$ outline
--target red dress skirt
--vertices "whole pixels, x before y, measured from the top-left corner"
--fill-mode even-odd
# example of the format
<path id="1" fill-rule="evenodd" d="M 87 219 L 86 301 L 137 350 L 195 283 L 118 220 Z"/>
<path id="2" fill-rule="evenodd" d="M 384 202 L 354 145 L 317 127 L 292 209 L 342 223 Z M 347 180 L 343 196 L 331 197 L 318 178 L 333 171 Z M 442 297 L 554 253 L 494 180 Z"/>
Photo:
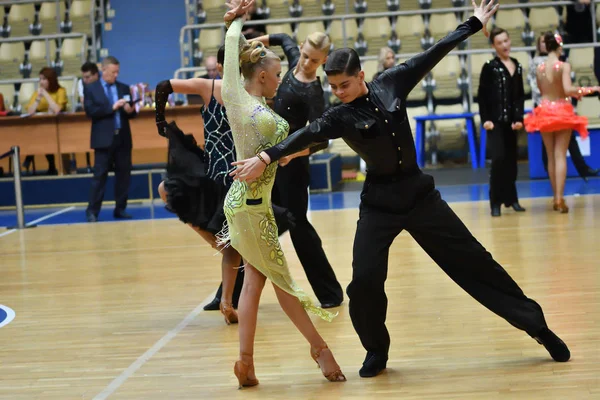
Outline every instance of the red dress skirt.
<path id="1" fill-rule="evenodd" d="M 574 108 L 569 100 L 548 101 L 544 99 L 539 106 L 534 109 L 532 113 L 526 115 L 524 119 L 525 130 L 530 133 L 538 132 L 545 133 L 563 130 L 573 130 L 578 132 L 581 137 L 585 139 L 589 134 L 587 129 L 588 121 L 587 117 L 575 115 Z"/>

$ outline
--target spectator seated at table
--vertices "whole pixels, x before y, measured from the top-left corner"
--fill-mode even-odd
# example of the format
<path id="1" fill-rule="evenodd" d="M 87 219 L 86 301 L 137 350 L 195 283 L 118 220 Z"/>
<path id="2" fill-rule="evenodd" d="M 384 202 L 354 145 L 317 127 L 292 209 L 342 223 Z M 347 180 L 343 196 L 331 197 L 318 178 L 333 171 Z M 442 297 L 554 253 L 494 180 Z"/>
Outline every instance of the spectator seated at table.
<path id="1" fill-rule="evenodd" d="M 67 98 L 67 93 L 65 89 L 59 85 L 56 71 L 52 68 L 48 67 L 43 67 L 39 75 L 40 79 L 38 89 L 32 96 L 27 106 L 27 113 L 32 114 L 39 112 L 48 112 L 53 114 L 57 114 L 66 110 L 68 101 Z M 54 154 L 46 154 L 46 158 L 48 162 L 48 175 L 56 175 L 58 172 L 56 168 Z M 33 159 L 33 155 L 28 155 L 23 165 L 28 171 Z"/>

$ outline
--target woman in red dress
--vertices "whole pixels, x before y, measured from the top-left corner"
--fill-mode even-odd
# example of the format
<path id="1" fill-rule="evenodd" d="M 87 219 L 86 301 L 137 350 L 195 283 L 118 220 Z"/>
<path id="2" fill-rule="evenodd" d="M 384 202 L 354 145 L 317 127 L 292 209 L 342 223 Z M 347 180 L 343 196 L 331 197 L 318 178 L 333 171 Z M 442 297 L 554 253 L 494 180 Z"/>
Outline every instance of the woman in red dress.
<path id="1" fill-rule="evenodd" d="M 536 73 L 537 82 L 542 98 L 541 103 L 524 120 L 525 129 L 531 133 L 540 131 L 548 156 L 548 172 L 554 194 L 553 209 L 562 213 L 568 213 L 568 208 L 564 200 L 564 189 L 566 177 L 566 155 L 572 130 L 577 131 L 584 140 L 589 134 L 587 128 L 588 121 L 586 117 L 576 115 L 570 97 L 578 98 L 591 93 L 599 91 L 599 87 L 574 87 L 571 82 L 571 67 L 569 63 L 560 61 L 559 58 L 562 52 L 562 39 L 560 35 L 547 32 L 544 36 L 548 57 L 546 61 L 538 66 Z"/>

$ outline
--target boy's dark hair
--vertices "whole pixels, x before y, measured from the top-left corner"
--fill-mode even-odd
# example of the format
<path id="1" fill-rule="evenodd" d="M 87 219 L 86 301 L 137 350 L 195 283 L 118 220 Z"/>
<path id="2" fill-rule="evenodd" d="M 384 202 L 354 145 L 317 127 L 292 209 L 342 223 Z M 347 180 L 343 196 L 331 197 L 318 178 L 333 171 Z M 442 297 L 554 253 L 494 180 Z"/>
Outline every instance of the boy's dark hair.
<path id="1" fill-rule="evenodd" d="M 85 73 L 86 72 L 90 72 L 93 74 L 99 74 L 99 72 L 98 68 L 96 64 L 91 62 L 85 62 L 81 67 L 81 72 Z"/>
<path id="2" fill-rule="evenodd" d="M 354 49 L 348 48 L 344 48 L 340 49 L 337 49 L 331 52 L 324 66 L 324 70 L 327 75 L 345 74 L 351 76 L 357 75 L 361 70 L 361 65 L 358 53 Z"/>
<path id="3" fill-rule="evenodd" d="M 218 49 L 217 58 L 217 62 L 222 65 L 224 65 L 224 60 L 225 46 L 223 45 Z"/>
<path id="4" fill-rule="evenodd" d="M 504 29 L 499 27 L 495 27 L 491 30 L 489 39 L 491 44 L 494 44 L 495 37 L 503 33 L 506 33 L 508 37 L 509 36 L 508 32 Z"/>

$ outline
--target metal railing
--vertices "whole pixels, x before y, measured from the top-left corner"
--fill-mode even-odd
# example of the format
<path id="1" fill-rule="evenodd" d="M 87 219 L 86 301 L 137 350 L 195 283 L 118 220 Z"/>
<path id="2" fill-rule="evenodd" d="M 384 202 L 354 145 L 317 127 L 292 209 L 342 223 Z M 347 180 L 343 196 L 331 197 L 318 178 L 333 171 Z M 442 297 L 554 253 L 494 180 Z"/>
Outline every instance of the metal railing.
<path id="1" fill-rule="evenodd" d="M 17 216 L 17 225 L 14 227 L 10 227 L 7 229 L 23 229 L 27 227 L 24 221 L 24 209 L 22 193 L 21 186 L 21 181 L 20 148 L 17 146 L 13 146 L 10 151 L 4 154 L 0 155 L 0 160 L 7 157 L 12 157 L 13 170 L 14 170 L 13 176 L 15 196 L 15 201 Z"/>
<path id="2" fill-rule="evenodd" d="M 60 3 L 61 0 L 10 0 L 0 0 L 0 6 L 9 6 L 14 5 L 29 4 L 34 3 L 49 2 L 47 3 L 52 2 Z"/>
<path id="3" fill-rule="evenodd" d="M 92 47 L 93 51 L 91 52 L 92 56 L 92 61 L 96 61 L 97 57 L 96 44 L 97 39 L 96 34 L 96 1 L 94 0 L 90 0 L 92 1 L 92 5 L 89 17 L 90 19 L 91 35 Z"/>
<path id="4" fill-rule="evenodd" d="M 83 33 L 55 33 L 57 34 L 35 35 L 31 35 L 25 36 L 4 38 L 0 39 L 0 44 L 4 43 L 13 42 L 23 42 L 41 40 L 58 39 L 73 38 L 82 37 L 87 40 L 87 35 Z"/>
<path id="5" fill-rule="evenodd" d="M 75 112 L 78 102 L 78 96 L 77 83 L 79 78 L 75 76 L 60 76 L 57 81 L 72 81 L 71 93 L 67 93 L 71 107 L 70 108 L 72 112 Z M 0 80 L 0 85 L 9 84 L 15 84 L 30 83 L 39 84 L 39 78 L 28 78 L 26 79 L 14 79 Z M 15 97 L 17 97 L 19 93 L 15 92 Z"/>

